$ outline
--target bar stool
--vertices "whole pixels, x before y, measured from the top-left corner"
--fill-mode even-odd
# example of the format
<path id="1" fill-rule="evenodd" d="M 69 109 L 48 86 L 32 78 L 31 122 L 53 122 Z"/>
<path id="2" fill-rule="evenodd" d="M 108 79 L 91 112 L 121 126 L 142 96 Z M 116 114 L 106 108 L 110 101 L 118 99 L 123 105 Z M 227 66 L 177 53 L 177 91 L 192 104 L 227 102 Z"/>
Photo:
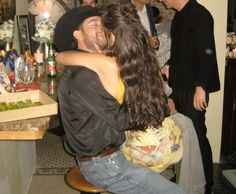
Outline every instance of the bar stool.
<path id="1" fill-rule="evenodd" d="M 95 186 L 89 183 L 84 177 L 81 173 L 80 170 L 79 166 L 75 166 L 68 170 L 68 171 L 65 175 L 65 182 L 71 187 L 75 189 L 80 191 L 81 194 L 90 194 L 94 193 L 99 194 L 102 192 L 107 192 L 104 189 L 98 188 Z"/>

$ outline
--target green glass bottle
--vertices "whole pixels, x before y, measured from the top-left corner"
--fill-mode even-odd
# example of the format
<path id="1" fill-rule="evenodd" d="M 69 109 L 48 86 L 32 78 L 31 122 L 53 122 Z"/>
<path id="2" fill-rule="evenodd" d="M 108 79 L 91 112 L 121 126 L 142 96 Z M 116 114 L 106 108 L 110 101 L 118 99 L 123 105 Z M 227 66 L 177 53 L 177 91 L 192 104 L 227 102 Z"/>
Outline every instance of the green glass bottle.
<path id="1" fill-rule="evenodd" d="M 56 75 L 56 62 L 53 49 L 51 44 L 49 47 L 49 54 L 46 60 L 47 64 L 47 73 L 48 77 L 55 77 Z"/>

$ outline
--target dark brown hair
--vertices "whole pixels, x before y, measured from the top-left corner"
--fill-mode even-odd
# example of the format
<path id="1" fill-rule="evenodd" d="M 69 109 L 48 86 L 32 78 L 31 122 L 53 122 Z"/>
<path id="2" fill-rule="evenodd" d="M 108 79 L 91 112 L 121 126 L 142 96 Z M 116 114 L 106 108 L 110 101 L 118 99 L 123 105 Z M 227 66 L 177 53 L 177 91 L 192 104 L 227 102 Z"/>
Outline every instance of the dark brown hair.
<path id="1" fill-rule="evenodd" d="M 131 116 L 131 123 L 137 125 L 144 126 L 144 128 L 151 127 L 159 127 L 164 119 L 169 113 L 167 106 L 166 98 L 167 98 L 164 92 L 163 83 L 160 74 L 159 69 L 154 50 L 151 46 L 149 41 L 149 37 L 147 32 L 142 25 L 136 10 L 130 0 L 121 0 L 119 1 L 111 1 L 104 5 L 104 12 L 102 18 L 104 26 L 109 33 L 113 33 L 115 36 L 115 41 L 109 50 L 109 55 L 115 56 L 120 67 L 120 75 L 125 85 L 125 89 L 124 102 L 127 106 Z"/>

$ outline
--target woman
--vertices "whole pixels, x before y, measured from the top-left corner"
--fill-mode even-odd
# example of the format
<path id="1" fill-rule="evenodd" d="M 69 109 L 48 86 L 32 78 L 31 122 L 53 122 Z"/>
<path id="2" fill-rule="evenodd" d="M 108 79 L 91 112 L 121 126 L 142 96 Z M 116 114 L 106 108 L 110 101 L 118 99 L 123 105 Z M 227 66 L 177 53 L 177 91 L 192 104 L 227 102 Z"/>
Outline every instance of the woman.
<path id="1" fill-rule="evenodd" d="M 102 19 L 107 37 L 108 45 L 104 53 L 99 54 L 95 54 L 79 52 L 66 52 L 57 54 L 57 63 L 75 65 L 80 64 L 92 70 L 97 73 L 105 89 L 120 103 L 124 103 L 128 108 L 131 117 L 130 121 L 132 125 L 143 126 L 143 131 L 137 130 L 127 131 L 127 140 L 123 147 L 124 153 L 129 160 L 146 165 L 159 172 L 163 170 L 172 163 L 179 161 L 182 155 L 182 147 L 181 130 L 176 126 L 174 122 L 169 119 L 164 120 L 169 113 L 166 101 L 166 96 L 164 92 L 163 84 L 155 56 L 155 52 L 149 42 L 149 38 L 147 32 L 143 27 L 137 14 L 136 10 L 131 1 L 124 0 L 122 1 L 115 1 L 111 3 L 107 3 L 104 7 Z"/>

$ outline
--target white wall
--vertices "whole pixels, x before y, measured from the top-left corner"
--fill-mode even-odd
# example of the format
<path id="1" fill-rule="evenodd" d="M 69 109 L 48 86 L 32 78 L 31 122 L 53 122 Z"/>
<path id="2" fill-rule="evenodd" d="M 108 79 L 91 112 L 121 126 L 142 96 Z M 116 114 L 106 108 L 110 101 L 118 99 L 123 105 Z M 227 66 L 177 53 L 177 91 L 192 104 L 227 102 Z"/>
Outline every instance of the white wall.
<path id="1" fill-rule="evenodd" d="M 225 65 L 225 56 L 226 36 L 227 14 L 227 0 L 198 0 L 198 2 L 205 6 L 211 13 L 214 18 L 215 24 L 215 35 L 217 55 L 218 65 L 220 77 L 221 85 L 221 90 L 218 92 L 210 95 L 210 101 L 208 109 L 207 108 L 206 122 L 208 130 L 208 135 L 212 148 L 213 154 L 213 158 L 214 162 L 219 162 L 221 143 L 222 124 L 223 104 L 224 77 Z"/>
<path id="2" fill-rule="evenodd" d="M 27 6 L 28 4 L 28 0 L 16 0 L 16 14 L 19 15 L 23 15 L 28 14 Z"/>

